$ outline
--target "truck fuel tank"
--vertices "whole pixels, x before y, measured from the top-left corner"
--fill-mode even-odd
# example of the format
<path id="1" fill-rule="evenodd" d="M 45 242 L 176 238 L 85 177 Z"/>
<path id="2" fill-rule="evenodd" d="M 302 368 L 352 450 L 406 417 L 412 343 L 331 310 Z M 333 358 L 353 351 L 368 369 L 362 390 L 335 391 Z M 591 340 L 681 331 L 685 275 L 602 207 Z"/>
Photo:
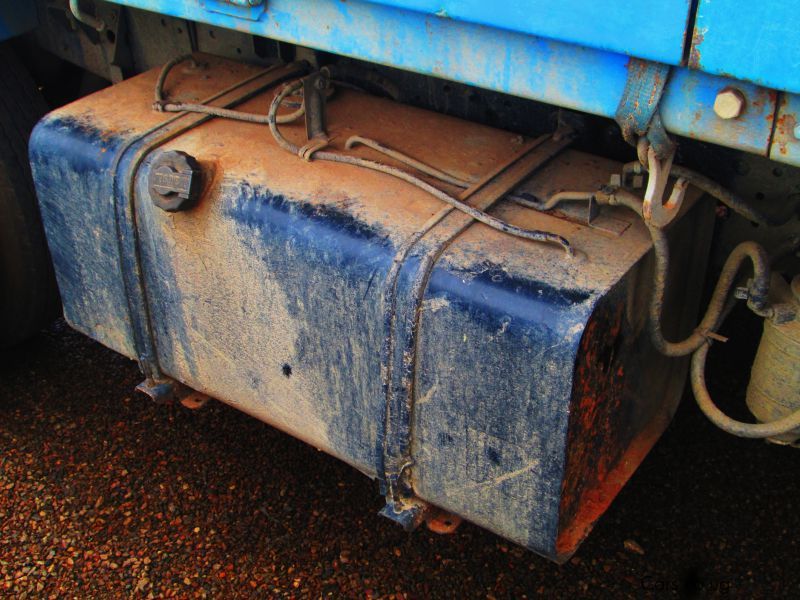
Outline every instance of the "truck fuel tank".
<path id="1" fill-rule="evenodd" d="M 233 108 L 263 117 L 259 124 L 188 112 L 161 113 L 151 107 L 158 71 L 144 73 L 52 112 L 37 125 L 29 148 L 35 183 L 68 323 L 85 334 L 138 362 L 151 383 L 175 381 L 218 399 L 334 455 L 382 483 L 390 516 L 411 525 L 428 504 L 450 511 L 552 559 L 568 559 L 668 424 L 683 390 L 687 363 L 663 357 L 651 346 L 645 327 L 652 268 L 650 236 L 638 216 L 622 207 L 606 207 L 589 222 L 586 205 L 542 213 L 505 196 L 512 187 L 518 196 L 544 198 L 564 189 L 597 189 L 622 168 L 617 163 L 569 149 L 566 139 L 548 136 L 535 140 L 339 87 L 327 101 L 327 150 L 405 170 L 490 215 L 504 227 L 491 227 L 408 182 L 370 169 L 288 153 L 276 143 L 262 119 L 281 84 L 304 75 L 296 64 L 266 70 L 205 55 L 171 70 L 163 89 L 175 101 Z M 710 211 L 687 200 L 687 214 L 668 230 L 674 245 L 663 329 L 677 338 L 693 326 L 705 264 Z M 367 146 L 347 143 L 354 135 L 376 140 L 469 184 L 465 191 Z M 574 257 L 558 244 L 535 242 L 508 231 L 543 231 L 568 241 Z M 280 125 L 282 134 L 302 149 L 308 142 L 301 120 Z"/>

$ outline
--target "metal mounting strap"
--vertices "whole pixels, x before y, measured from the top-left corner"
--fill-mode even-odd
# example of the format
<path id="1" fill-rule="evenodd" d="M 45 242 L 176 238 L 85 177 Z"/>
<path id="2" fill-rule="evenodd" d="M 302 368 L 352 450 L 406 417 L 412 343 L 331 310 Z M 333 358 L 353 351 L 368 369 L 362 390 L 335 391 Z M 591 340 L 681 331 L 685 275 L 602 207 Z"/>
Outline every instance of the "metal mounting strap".
<path id="1" fill-rule="evenodd" d="M 146 379 L 138 388 L 157 400 L 165 400 L 174 393 L 172 381 L 161 372 L 159 364 L 150 308 L 146 292 L 139 229 L 137 222 L 136 195 L 135 187 L 138 170 L 148 155 L 161 146 L 188 131 L 212 119 L 213 115 L 182 112 L 126 141 L 115 156 L 111 169 L 111 190 L 117 239 L 117 247 L 121 275 L 126 297 L 133 342 L 140 368 Z M 297 75 L 298 66 L 288 66 L 268 69 L 237 83 L 207 99 L 205 103 L 220 100 L 223 107 L 233 107 L 263 92 L 274 85 Z M 239 91 L 256 82 L 254 86 L 244 92 Z"/>
<path id="2" fill-rule="evenodd" d="M 398 251 L 388 274 L 384 294 L 384 325 L 386 331 L 381 356 L 383 387 L 386 397 L 382 450 L 377 471 L 382 478 L 383 493 L 387 496 L 387 506 L 381 513 L 409 528 L 417 525 L 421 514 L 413 496 L 408 477 L 413 461 L 411 454 L 411 426 L 416 392 L 414 388 L 417 365 L 417 343 L 421 326 L 421 309 L 428 283 L 438 259 L 449 246 L 476 221 L 468 215 L 448 205 L 427 221 L 421 230 L 408 238 Z M 573 138 L 572 132 L 560 132 L 558 136 L 543 136 L 535 140 L 509 161 L 460 194 L 459 199 L 480 210 L 487 210 L 535 171 L 569 145 Z"/>
<path id="3" fill-rule="evenodd" d="M 669 137 L 662 123 L 659 111 L 659 104 L 670 73 L 669 65 L 631 58 L 628 64 L 628 75 L 625 88 L 616 111 L 615 119 L 621 128 L 624 139 L 635 147 L 640 136 L 645 136 L 659 158 L 665 158 L 674 148 L 674 143 Z"/>

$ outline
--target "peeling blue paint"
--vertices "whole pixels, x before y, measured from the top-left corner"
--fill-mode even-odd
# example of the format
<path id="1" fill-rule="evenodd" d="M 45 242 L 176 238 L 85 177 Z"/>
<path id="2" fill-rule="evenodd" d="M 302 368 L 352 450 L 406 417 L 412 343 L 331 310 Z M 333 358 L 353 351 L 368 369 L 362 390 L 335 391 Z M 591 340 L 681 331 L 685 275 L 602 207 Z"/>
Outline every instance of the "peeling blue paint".
<path id="1" fill-rule="evenodd" d="M 63 302 L 65 318 L 72 326 L 91 335 L 106 345 L 129 356 L 133 347 L 130 323 L 127 315 L 125 291 L 118 279 L 108 279 L 108 273 L 119 273 L 119 259 L 116 249 L 114 222 L 107 217 L 111 191 L 109 171 L 115 153 L 124 141 L 121 137 L 100 132 L 84 119 L 64 118 L 44 118 L 34 129 L 29 144 L 29 154 L 43 222 L 61 296 L 72 300 Z M 98 327 L 98 314 L 103 314 L 104 327 Z"/>
<path id="2" fill-rule="evenodd" d="M 631 56 L 669 65 L 671 73 L 659 110 L 667 132 L 767 156 L 776 104 L 773 90 L 731 76 L 731 72 L 706 73 L 681 66 L 690 4 L 687 0 L 660 3 L 640 2 L 640 10 L 629 2 L 589 3 L 579 0 L 538 9 L 525 3 L 446 2 L 448 19 L 433 14 L 443 6 L 433 0 L 349 0 L 308 0 L 299 5 L 295 0 L 270 0 L 264 13 L 256 22 L 206 11 L 194 0 L 118 0 L 117 3 L 292 43 L 350 57 L 481 87 L 570 109 L 613 118 L 625 90 Z M 720 120 L 712 110 L 715 95 L 728 85 L 738 87 L 746 97 L 748 109 L 739 119 Z M 778 88 L 791 82 L 785 68 L 770 83 Z M 750 46 L 725 30 L 724 36 L 738 44 L 739 52 L 749 52 Z M 782 153 L 774 158 L 797 165 L 797 156 Z M 727 10 L 735 22 L 741 11 Z M 759 60 L 755 53 L 748 60 Z"/>

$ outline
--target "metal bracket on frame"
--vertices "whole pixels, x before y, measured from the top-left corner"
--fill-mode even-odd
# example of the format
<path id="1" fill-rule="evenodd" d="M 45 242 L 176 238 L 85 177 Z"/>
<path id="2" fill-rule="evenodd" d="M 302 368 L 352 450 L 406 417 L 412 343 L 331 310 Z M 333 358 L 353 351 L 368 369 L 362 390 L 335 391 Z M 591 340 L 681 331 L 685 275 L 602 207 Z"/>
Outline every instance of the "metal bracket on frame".
<path id="1" fill-rule="evenodd" d="M 200 0 L 200 3 L 207 11 L 252 21 L 258 21 L 264 13 L 266 9 L 266 4 L 265 0 Z"/>

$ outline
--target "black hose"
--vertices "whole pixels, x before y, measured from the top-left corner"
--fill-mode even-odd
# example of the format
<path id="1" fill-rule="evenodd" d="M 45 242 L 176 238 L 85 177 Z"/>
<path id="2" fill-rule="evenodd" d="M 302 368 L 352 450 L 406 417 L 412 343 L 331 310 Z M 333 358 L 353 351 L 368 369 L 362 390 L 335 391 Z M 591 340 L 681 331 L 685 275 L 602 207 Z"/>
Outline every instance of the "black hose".
<path id="1" fill-rule="evenodd" d="M 714 332 L 728 315 L 735 301 L 729 294 L 736 281 L 737 275 L 743 264 L 749 260 L 753 265 L 754 276 L 748 290 L 748 306 L 759 316 L 771 317 L 772 311 L 767 305 L 770 275 L 770 259 L 763 247 L 752 241 L 744 242 L 735 247 L 725 262 L 706 311 L 700 323 L 687 338 L 679 342 L 671 342 L 665 339 L 661 327 L 661 320 L 667 275 L 669 268 L 669 251 L 667 239 L 662 229 L 649 226 L 655 257 L 655 272 L 649 312 L 648 327 L 652 343 L 663 355 L 677 357 L 692 354 L 690 376 L 693 393 L 700 409 L 711 422 L 721 429 L 733 435 L 748 438 L 763 438 L 772 437 L 800 430 L 800 410 L 769 423 L 748 423 L 735 420 L 723 413 L 714 403 L 707 388 L 705 377 L 706 360 Z M 615 190 L 612 194 L 606 196 L 609 204 L 624 206 L 642 216 L 642 202 L 637 196 L 625 190 Z M 794 250 L 800 242 L 793 237 L 785 246 L 790 251 Z M 580 200 L 579 194 L 570 194 L 560 199 Z"/>
<path id="2" fill-rule="evenodd" d="M 676 177 L 685 179 L 694 186 L 713 197 L 736 213 L 750 221 L 765 226 L 779 226 L 788 222 L 792 216 L 791 214 L 781 217 L 767 215 L 749 204 L 742 198 L 711 179 L 689 168 L 678 165 L 672 165 L 670 174 Z"/>
<path id="3" fill-rule="evenodd" d="M 707 309 L 700 323 L 689 337 L 679 342 L 670 342 L 664 338 L 660 325 L 667 274 L 669 267 L 669 257 L 666 237 L 661 229 L 649 227 L 654 246 L 656 261 L 652 295 L 649 313 L 649 327 L 652 341 L 658 350 L 668 356 L 684 356 L 693 352 L 699 348 L 706 342 L 709 332 L 713 332 L 719 325 L 725 308 L 730 290 L 736 280 L 736 276 L 743 263 L 748 259 L 752 262 L 754 270 L 754 278 L 750 288 L 751 297 L 750 305 L 763 307 L 768 289 L 770 275 L 769 260 L 765 250 L 755 242 L 750 241 L 739 244 L 728 257 L 722 269 Z"/>

